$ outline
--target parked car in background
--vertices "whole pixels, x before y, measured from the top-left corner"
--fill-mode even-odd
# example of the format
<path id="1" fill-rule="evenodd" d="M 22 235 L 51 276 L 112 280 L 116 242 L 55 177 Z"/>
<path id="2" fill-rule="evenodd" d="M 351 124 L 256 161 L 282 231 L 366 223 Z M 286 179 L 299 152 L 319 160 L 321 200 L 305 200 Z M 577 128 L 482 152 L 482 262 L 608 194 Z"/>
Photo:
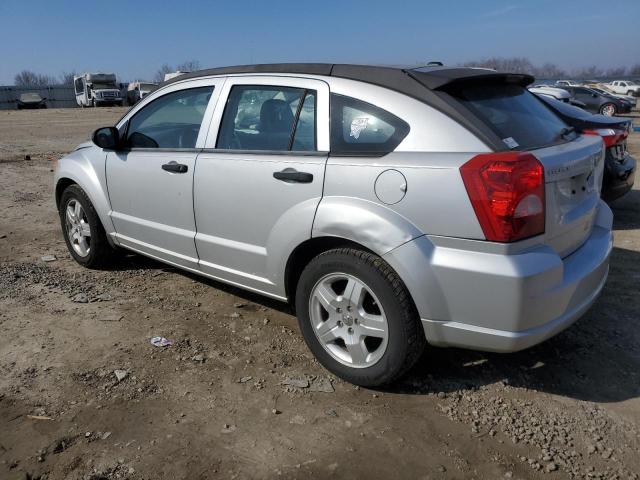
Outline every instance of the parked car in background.
<path id="1" fill-rule="evenodd" d="M 607 116 L 611 116 L 622 113 L 629 113 L 632 108 L 631 104 L 623 99 L 617 98 L 611 95 L 599 93 L 592 89 L 580 86 L 563 86 L 575 99 L 585 104 L 585 110 L 592 113 L 598 113 Z"/>
<path id="2" fill-rule="evenodd" d="M 559 116 L 579 133 L 587 135 L 597 135 L 602 137 L 605 147 L 605 161 L 602 191 L 602 198 L 606 201 L 610 202 L 622 196 L 632 189 L 634 182 L 636 167 L 636 161 L 629 153 L 627 149 L 627 138 L 633 127 L 631 120 L 626 118 L 595 115 L 557 100 L 548 98 L 541 99 Z"/>
<path id="3" fill-rule="evenodd" d="M 620 94 L 631 95 L 636 97 L 640 96 L 640 85 L 633 81 L 621 80 L 615 80 L 606 85 L 614 92 Z"/>
<path id="4" fill-rule="evenodd" d="M 555 83 L 556 86 L 562 86 L 560 87 L 569 86 L 579 86 L 582 84 L 580 83 L 575 81 L 569 80 L 557 80 Z"/>
<path id="5" fill-rule="evenodd" d="M 634 108 L 637 104 L 637 98 L 633 96 L 618 94 L 611 91 L 604 85 L 600 84 L 596 84 L 594 85 L 590 84 L 588 85 L 584 85 L 590 88 L 601 94 L 606 95 L 612 96 L 623 100 L 627 102 Z"/>
<path id="6" fill-rule="evenodd" d="M 600 198 L 604 156 L 602 139 L 578 134 L 526 89 L 534 77 L 474 68 L 423 67 L 414 69 L 326 64 L 278 64 L 221 68 L 186 74 L 167 83 L 135 105 L 114 127 L 99 128 L 90 141 L 59 161 L 55 178 L 55 197 L 68 250 L 76 262 L 91 268 L 107 262 L 117 245 L 196 273 L 294 304 L 304 339 L 324 367 L 354 384 L 372 386 L 390 383 L 412 367 L 427 344 L 506 352 L 524 349 L 551 337 L 575 322 L 592 305 L 605 283 L 612 244 L 612 212 Z"/>
<path id="7" fill-rule="evenodd" d="M 144 82 L 136 81 L 128 84 L 127 90 L 127 102 L 130 106 L 133 105 L 150 93 L 154 91 L 158 88 L 158 84 L 151 82 Z"/>
<path id="8" fill-rule="evenodd" d="M 544 96 L 548 98 L 552 98 L 581 108 L 585 108 L 585 104 L 574 99 L 568 91 L 562 88 L 542 84 L 540 85 L 536 85 L 532 87 L 528 87 L 529 91 L 539 96 Z"/>
<path id="9" fill-rule="evenodd" d="M 21 93 L 17 101 L 17 110 L 26 109 L 43 109 L 47 108 L 46 102 L 46 98 L 41 97 L 38 93 Z"/>
<path id="10" fill-rule="evenodd" d="M 119 87 L 116 83 L 116 75 L 111 73 L 86 73 L 74 77 L 74 85 L 76 100 L 79 106 L 84 107 L 90 106 L 95 107 L 106 105 L 124 105 L 124 101 L 121 94 Z"/>

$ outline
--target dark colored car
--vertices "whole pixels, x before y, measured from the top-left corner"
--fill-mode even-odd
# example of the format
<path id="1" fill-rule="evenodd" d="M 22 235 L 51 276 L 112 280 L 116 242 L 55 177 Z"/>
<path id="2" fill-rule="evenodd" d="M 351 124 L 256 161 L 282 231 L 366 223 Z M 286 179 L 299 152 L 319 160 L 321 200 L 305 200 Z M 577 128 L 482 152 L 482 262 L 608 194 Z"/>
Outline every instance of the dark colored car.
<path id="1" fill-rule="evenodd" d="M 47 108 L 46 103 L 46 98 L 42 98 L 39 94 L 35 93 L 24 93 L 19 96 L 17 103 L 17 109 L 40 109 Z"/>
<path id="2" fill-rule="evenodd" d="M 612 201 L 626 194 L 633 186 L 636 167 L 636 160 L 628 153 L 626 139 L 632 128 L 632 123 L 630 119 L 591 114 L 581 109 L 547 97 L 539 96 L 551 109 L 569 125 L 575 128 L 578 132 L 583 134 L 600 135 L 605 143 L 606 151 L 602 192 L 602 198 L 608 202 Z"/>
<path id="3" fill-rule="evenodd" d="M 632 108 L 631 103 L 623 99 L 609 95 L 599 93 L 591 88 L 571 86 L 560 87 L 566 90 L 577 100 L 585 104 L 585 108 L 588 112 L 608 116 L 613 116 L 622 113 L 629 113 Z"/>

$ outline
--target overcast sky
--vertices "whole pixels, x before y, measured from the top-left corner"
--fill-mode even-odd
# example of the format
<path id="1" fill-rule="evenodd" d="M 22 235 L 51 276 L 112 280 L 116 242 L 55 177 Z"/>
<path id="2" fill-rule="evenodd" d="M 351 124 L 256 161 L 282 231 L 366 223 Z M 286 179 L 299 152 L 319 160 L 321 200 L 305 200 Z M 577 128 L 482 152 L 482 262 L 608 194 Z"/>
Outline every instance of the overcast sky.
<path id="1" fill-rule="evenodd" d="M 163 63 L 174 65 L 190 59 L 198 60 L 203 67 L 272 62 L 338 62 L 388 64 L 413 64 L 436 60 L 451 64 L 493 56 L 526 56 L 534 63 L 554 62 L 567 69 L 595 64 L 603 68 L 640 63 L 640 0 L 573 0 L 497 1 L 450 0 L 445 2 L 423 0 L 367 1 L 235 0 L 231 2 L 139 0 L 128 1 L 0 0 L 0 85 L 13 84 L 14 75 L 24 69 L 56 76 L 67 70 L 115 72 L 121 81 L 150 78 Z"/>

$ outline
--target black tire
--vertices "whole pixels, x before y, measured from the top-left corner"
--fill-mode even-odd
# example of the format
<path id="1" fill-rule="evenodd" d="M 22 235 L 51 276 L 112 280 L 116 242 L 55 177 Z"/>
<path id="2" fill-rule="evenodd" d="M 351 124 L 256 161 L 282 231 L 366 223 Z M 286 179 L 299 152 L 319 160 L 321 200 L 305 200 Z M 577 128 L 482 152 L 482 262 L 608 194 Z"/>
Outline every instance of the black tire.
<path id="1" fill-rule="evenodd" d="M 315 257 L 305 268 L 297 285 L 296 298 L 296 310 L 302 334 L 309 348 L 322 365 L 337 376 L 351 383 L 366 387 L 374 387 L 389 384 L 399 379 L 414 365 L 424 351 L 426 340 L 417 310 L 404 283 L 392 268 L 379 256 L 364 251 L 351 248 L 340 248 L 327 251 Z M 338 272 L 352 275 L 367 284 L 378 298 L 387 317 L 388 329 L 388 342 L 383 355 L 374 365 L 363 368 L 353 368 L 339 362 L 328 353 L 317 338 L 310 317 L 310 298 L 313 288 L 320 279 L 329 274 Z"/>
<path id="2" fill-rule="evenodd" d="M 610 102 L 603 104 L 600 108 L 599 114 L 606 115 L 604 112 L 607 107 L 613 107 L 613 113 L 609 116 L 614 116 L 616 115 L 618 110 L 615 104 L 613 103 L 608 103 Z"/>
<path id="3" fill-rule="evenodd" d="M 64 238 L 69 252 L 76 262 L 88 268 L 100 268 L 105 266 L 113 261 L 115 250 L 108 242 L 105 231 L 97 214 L 91 202 L 85 192 L 78 185 L 74 184 L 67 187 L 62 194 L 59 204 L 59 214 Z M 66 225 L 66 211 L 69 201 L 75 200 L 80 203 L 86 215 L 90 230 L 91 236 L 89 253 L 84 257 L 78 254 L 72 246 L 68 233 Z"/>

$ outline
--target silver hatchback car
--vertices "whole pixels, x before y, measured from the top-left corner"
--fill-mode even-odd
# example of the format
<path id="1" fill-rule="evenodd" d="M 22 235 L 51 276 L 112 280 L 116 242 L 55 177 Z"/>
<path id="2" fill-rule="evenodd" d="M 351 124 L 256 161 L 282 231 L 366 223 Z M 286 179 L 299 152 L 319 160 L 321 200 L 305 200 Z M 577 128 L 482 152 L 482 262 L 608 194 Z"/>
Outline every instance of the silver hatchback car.
<path id="1" fill-rule="evenodd" d="M 411 69 L 329 64 L 271 64 L 213 69 L 183 75 L 167 83 L 138 103 L 113 127 L 98 128 L 92 140 L 61 159 L 55 177 L 55 195 L 65 239 L 74 260 L 90 268 L 105 265 L 119 246 L 189 271 L 294 304 L 305 341 L 324 367 L 352 383 L 371 387 L 391 382 L 410 369 L 427 344 L 504 352 L 518 351 L 547 339 L 576 321 L 592 305 L 606 280 L 612 243 L 612 212 L 599 198 L 603 172 L 603 143 L 599 137 L 577 135 L 525 88 L 534 79 L 527 75 L 499 73 L 491 70 L 433 66 Z"/>

